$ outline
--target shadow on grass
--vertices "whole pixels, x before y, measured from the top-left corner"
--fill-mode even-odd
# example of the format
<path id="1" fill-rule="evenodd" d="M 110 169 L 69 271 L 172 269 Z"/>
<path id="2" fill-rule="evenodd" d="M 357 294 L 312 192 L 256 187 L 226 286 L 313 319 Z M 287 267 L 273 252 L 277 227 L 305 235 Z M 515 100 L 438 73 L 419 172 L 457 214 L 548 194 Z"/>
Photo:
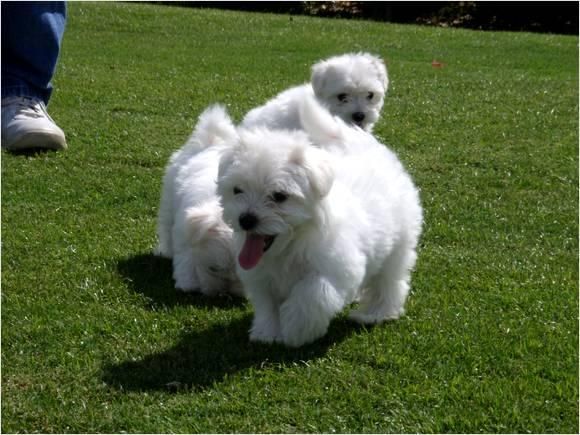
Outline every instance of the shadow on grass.
<path id="1" fill-rule="evenodd" d="M 31 147 L 33 148 L 28 148 L 20 150 L 8 150 L 7 152 L 15 156 L 30 157 L 34 157 L 49 154 L 55 151 L 55 150 L 45 148 L 37 147 Z"/>
<path id="2" fill-rule="evenodd" d="M 226 323 L 217 324 L 210 328 L 184 334 L 175 346 L 165 351 L 147 356 L 140 360 L 106 364 L 101 375 L 105 383 L 122 391 L 163 391 L 175 393 L 207 389 L 229 377 L 250 369 L 264 369 L 290 363 L 304 363 L 324 356 L 330 347 L 362 328 L 340 316 L 332 321 L 328 333 L 316 342 L 297 349 L 290 349 L 278 344 L 268 345 L 249 342 L 248 337 L 252 316 L 249 314 Z M 135 292 L 142 294 L 149 300 L 152 309 L 180 305 L 192 305 L 203 308 L 229 309 L 242 306 L 248 302 L 240 298 L 225 296 L 212 298 L 196 293 L 183 293 L 175 290 L 173 286 L 171 261 L 146 252 L 117 262 L 117 270 Z"/>
<path id="3" fill-rule="evenodd" d="M 231 376 L 246 370 L 274 368 L 279 369 L 281 364 L 294 363 L 303 364 L 324 356 L 332 345 L 342 341 L 350 335 L 360 329 L 343 318 L 336 319 L 332 322 L 327 335 L 314 343 L 297 349 L 290 349 L 278 344 L 268 345 L 248 342 L 248 332 L 251 322 L 251 315 L 234 321 L 184 335 L 176 346 L 163 352 L 148 356 L 139 361 L 131 361 L 106 365 L 103 370 L 103 379 L 106 384 L 123 391 L 165 391 L 177 393 L 181 392 L 205 390 Z"/>
<path id="4" fill-rule="evenodd" d="M 168 259 L 156 256 L 151 253 L 145 253 L 117 261 L 117 269 L 119 273 L 128 284 L 132 290 L 145 296 L 149 302 L 151 310 L 161 307 L 171 307 L 179 305 L 193 305 L 199 307 L 235 308 L 246 304 L 242 298 L 226 295 L 210 297 L 197 293 L 185 293 L 175 289 L 172 277 L 172 262 Z"/>

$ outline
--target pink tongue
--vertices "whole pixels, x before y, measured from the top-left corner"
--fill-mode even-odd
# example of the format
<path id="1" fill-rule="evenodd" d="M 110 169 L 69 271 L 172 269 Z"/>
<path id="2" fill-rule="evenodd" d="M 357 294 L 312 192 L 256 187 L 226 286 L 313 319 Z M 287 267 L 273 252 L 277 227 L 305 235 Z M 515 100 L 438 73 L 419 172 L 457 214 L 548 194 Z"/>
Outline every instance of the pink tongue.
<path id="1" fill-rule="evenodd" d="M 262 256 L 265 244 L 265 237 L 260 235 L 252 234 L 248 233 L 244 244 L 240 252 L 238 259 L 239 263 L 242 268 L 246 270 L 254 268 L 258 263 Z"/>

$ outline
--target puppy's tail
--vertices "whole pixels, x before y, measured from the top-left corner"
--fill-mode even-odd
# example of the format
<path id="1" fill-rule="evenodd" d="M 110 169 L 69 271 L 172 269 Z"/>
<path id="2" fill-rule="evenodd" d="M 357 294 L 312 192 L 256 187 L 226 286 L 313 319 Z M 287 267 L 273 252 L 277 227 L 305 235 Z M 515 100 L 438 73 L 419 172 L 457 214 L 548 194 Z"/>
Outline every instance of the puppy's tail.
<path id="1" fill-rule="evenodd" d="M 193 132 L 188 141 L 188 145 L 199 150 L 235 139 L 236 135 L 236 129 L 224 106 L 219 104 L 209 106 L 200 116 Z"/>
<path id="2" fill-rule="evenodd" d="M 300 103 L 300 120 L 301 124 L 313 143 L 322 148 L 330 148 L 336 146 L 343 147 L 345 136 L 345 128 L 348 128 L 340 118 L 334 116 L 316 100 L 314 96 L 308 96 Z"/>

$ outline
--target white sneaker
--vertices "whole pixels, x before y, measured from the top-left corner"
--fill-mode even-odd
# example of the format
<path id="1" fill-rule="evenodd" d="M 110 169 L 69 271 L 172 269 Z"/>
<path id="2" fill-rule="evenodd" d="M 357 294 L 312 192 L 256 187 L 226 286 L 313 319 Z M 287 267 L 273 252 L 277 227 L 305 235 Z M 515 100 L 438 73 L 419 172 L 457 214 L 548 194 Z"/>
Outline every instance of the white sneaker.
<path id="1" fill-rule="evenodd" d="M 1 118 L 2 122 L 1 131 L 1 144 L 2 148 L 13 151 L 35 148 L 46 148 L 56 150 L 62 150 L 67 148 L 64 132 L 57 126 L 47 112 L 44 102 L 36 98 L 24 97 L 7 97 L 2 99 L 1 104 Z"/>

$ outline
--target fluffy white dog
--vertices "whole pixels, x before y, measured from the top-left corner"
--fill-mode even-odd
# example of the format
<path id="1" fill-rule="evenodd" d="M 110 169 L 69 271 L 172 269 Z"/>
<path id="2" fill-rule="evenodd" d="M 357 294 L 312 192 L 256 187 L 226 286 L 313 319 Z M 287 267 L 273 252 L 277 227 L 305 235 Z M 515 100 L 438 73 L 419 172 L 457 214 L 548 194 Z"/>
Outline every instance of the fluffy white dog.
<path id="1" fill-rule="evenodd" d="M 381 59 L 368 53 L 357 53 L 333 57 L 316 63 L 312 68 L 311 83 L 291 88 L 278 95 L 264 105 L 250 111 L 242 122 L 242 126 L 249 127 L 263 125 L 271 128 L 292 129 L 301 129 L 299 110 L 300 104 L 304 99 L 315 95 L 319 102 L 328 109 L 331 113 L 340 117 L 348 124 L 354 124 L 370 132 L 378 119 L 383 105 L 388 86 L 388 80 L 386 67 Z"/>
<path id="2" fill-rule="evenodd" d="M 157 230 L 159 244 L 155 253 L 173 259 L 173 276 L 176 288 L 185 291 L 198 291 L 210 295 L 228 291 L 235 294 L 241 294 L 241 287 L 235 273 L 232 239 L 232 230 L 222 219 L 222 209 L 216 190 L 218 163 L 225 146 L 237 136 L 234 126 L 224 109 L 219 106 L 212 106 L 201 115 L 193 133 L 184 146 L 173 154 L 164 174 Z"/>
<path id="3" fill-rule="evenodd" d="M 324 335 L 332 318 L 348 304 L 359 298 L 361 306 L 349 316 L 360 323 L 371 324 L 401 317 L 409 290 L 410 274 L 416 260 L 416 249 L 422 225 L 422 210 L 417 189 L 397 157 L 369 134 L 358 128 L 351 128 L 322 108 L 312 98 L 300 110 L 305 131 L 286 131 L 261 128 L 239 129 L 235 145 L 223 153 L 219 166 L 218 189 L 224 209 L 224 219 L 234 230 L 239 276 L 255 312 L 249 339 L 254 341 L 280 342 L 293 347 L 311 342 Z"/>

